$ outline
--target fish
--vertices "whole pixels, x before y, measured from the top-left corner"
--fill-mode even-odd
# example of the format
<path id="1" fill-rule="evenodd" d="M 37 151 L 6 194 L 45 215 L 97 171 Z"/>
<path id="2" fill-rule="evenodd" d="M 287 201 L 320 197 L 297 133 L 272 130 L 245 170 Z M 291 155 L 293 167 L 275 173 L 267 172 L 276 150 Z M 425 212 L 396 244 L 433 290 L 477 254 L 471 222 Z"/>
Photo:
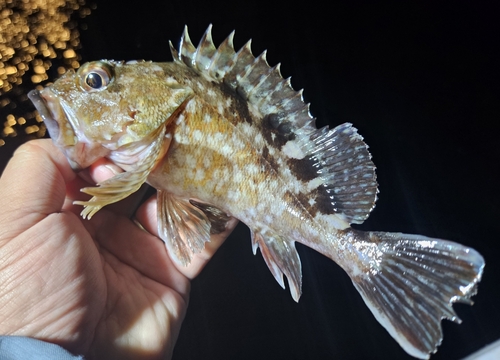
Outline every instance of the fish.
<path id="1" fill-rule="evenodd" d="M 289 79 L 282 78 L 279 64 L 271 67 L 266 60 L 266 51 L 256 57 L 252 53 L 250 40 L 236 52 L 233 44 L 234 30 L 217 48 L 213 42 L 210 25 L 196 47 L 191 40 L 186 25 L 178 49 L 170 43 L 173 62 L 99 60 L 84 64 L 76 71 L 71 70 L 43 90 L 32 90 L 28 95 L 43 119 L 53 141 L 66 156 L 72 168 L 77 172 L 105 157 L 125 171 L 82 192 L 92 195 L 91 200 L 74 202 L 83 206 L 82 217 L 89 219 L 104 206 L 124 199 L 147 183 L 157 190 L 158 232 L 172 260 L 183 266 L 188 265 L 194 255 L 200 252 L 213 234 L 223 232 L 230 217 L 237 218 L 250 228 L 253 253 L 259 249 L 270 271 L 281 287 L 285 288 L 285 276 L 293 299 L 298 302 L 302 292 L 301 262 L 294 243 L 299 242 L 330 258 L 346 272 L 373 315 L 406 352 L 416 358 L 428 359 L 442 341 L 441 319 L 461 322 L 453 308 L 453 302 L 471 304 L 484 270 L 485 260 L 476 250 L 451 241 L 410 234 L 356 230 L 351 224 L 362 224 L 374 209 L 378 196 L 376 168 L 363 138 L 351 122 L 318 129 L 301 92 L 294 90 Z"/>

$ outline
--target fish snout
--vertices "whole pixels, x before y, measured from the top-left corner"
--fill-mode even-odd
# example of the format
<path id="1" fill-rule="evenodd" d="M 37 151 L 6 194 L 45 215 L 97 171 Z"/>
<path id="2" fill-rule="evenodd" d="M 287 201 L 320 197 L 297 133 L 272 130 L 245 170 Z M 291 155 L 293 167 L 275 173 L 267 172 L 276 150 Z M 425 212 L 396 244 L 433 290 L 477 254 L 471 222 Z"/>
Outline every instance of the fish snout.
<path id="1" fill-rule="evenodd" d="M 52 139 L 57 140 L 60 132 L 59 125 L 53 116 L 47 104 L 45 98 L 41 94 L 39 90 L 33 90 L 28 93 L 28 97 L 32 102 L 39 113 L 46 126 L 47 129 Z"/>

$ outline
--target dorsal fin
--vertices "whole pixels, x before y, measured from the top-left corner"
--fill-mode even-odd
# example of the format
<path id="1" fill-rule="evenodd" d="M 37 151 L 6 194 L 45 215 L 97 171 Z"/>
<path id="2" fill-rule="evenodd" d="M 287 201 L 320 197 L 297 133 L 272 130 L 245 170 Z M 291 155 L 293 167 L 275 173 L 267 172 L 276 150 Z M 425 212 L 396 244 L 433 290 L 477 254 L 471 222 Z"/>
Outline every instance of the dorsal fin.
<path id="1" fill-rule="evenodd" d="M 305 141 L 306 136 L 301 138 L 302 142 L 296 144 L 318 170 L 317 180 L 321 181 L 322 185 L 315 188 L 315 199 L 320 207 L 321 202 L 325 203 L 334 212 L 341 215 L 350 223 L 362 224 L 375 206 L 378 191 L 376 179 L 375 166 L 371 160 L 371 156 L 366 145 L 351 123 L 344 123 L 330 130 L 326 127 L 311 132 L 308 137 L 310 141 Z"/>
<path id="2" fill-rule="evenodd" d="M 236 53 L 233 44 L 234 30 L 217 49 L 214 45 L 211 34 L 212 27 L 210 24 L 197 47 L 192 44 L 186 25 L 180 43 L 179 52 L 171 45 L 172 56 L 176 62 L 181 62 L 213 81 L 223 82 L 251 104 L 259 111 L 263 118 L 269 115 L 273 115 L 278 123 L 285 121 L 293 123 L 296 128 L 308 127 L 315 130 L 314 119 L 309 112 L 309 104 L 304 103 L 302 96 L 302 91 L 296 91 L 291 87 L 290 78 L 284 80 L 280 72 L 280 64 L 271 68 L 267 62 L 265 51 L 256 58 L 251 52 L 251 39 Z"/>
<path id="3" fill-rule="evenodd" d="M 336 214 L 349 223 L 362 223 L 369 215 L 374 206 L 378 192 L 374 164 L 362 138 L 351 124 L 344 124 L 330 130 L 326 127 L 321 129 L 316 129 L 315 122 L 309 111 L 309 105 L 303 101 L 302 90 L 297 91 L 292 88 L 290 78 L 284 79 L 280 72 L 280 64 L 270 67 L 266 59 L 266 51 L 256 57 L 252 54 L 250 40 L 236 53 L 233 44 L 234 30 L 217 49 L 213 43 L 210 24 L 196 48 L 192 43 L 186 26 L 182 36 L 178 52 L 171 44 L 172 55 L 177 63 L 183 63 L 197 72 L 208 80 L 223 84 L 231 89 L 256 110 L 260 115 L 252 120 L 266 140 L 269 147 L 277 148 L 285 161 L 272 163 L 282 175 L 290 169 L 297 179 L 309 182 L 301 191 L 309 200 L 310 213 L 320 212 L 325 215 Z M 269 149 L 261 148 L 262 154 L 269 157 Z M 279 156 L 274 152 L 272 156 Z"/>

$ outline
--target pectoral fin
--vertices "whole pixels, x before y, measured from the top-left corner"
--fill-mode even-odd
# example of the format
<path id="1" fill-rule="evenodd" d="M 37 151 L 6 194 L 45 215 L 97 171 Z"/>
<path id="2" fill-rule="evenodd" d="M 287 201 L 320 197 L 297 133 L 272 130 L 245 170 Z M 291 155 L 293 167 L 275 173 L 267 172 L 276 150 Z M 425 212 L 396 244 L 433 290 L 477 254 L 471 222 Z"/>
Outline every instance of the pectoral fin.
<path id="1" fill-rule="evenodd" d="M 158 210 L 158 230 L 160 237 L 165 243 L 168 250 L 173 260 L 182 265 L 186 266 L 190 263 L 193 256 L 202 251 L 206 242 L 210 241 L 210 234 L 219 233 L 223 231 L 229 218 L 226 214 L 216 207 L 191 200 L 176 197 L 160 189 L 157 194 Z"/>
<path id="2" fill-rule="evenodd" d="M 255 255 L 258 246 L 269 269 L 282 288 L 285 288 L 283 275 L 286 275 L 290 289 L 291 294 L 294 300 L 298 302 L 301 294 L 302 275 L 301 274 L 301 262 L 293 241 L 290 241 L 268 230 L 263 233 L 252 233 L 252 247 Z"/>
<path id="3" fill-rule="evenodd" d="M 109 204 L 117 202 L 127 197 L 138 190 L 145 181 L 163 153 L 163 147 L 165 128 L 164 126 L 158 133 L 147 149 L 147 153 L 143 155 L 141 160 L 134 169 L 125 172 L 117 175 L 103 182 L 99 183 L 97 187 L 89 187 L 81 189 L 81 191 L 93 196 L 89 201 L 75 201 L 73 204 L 85 206 L 80 215 L 84 218 L 90 219 L 93 215 L 103 207 Z"/>

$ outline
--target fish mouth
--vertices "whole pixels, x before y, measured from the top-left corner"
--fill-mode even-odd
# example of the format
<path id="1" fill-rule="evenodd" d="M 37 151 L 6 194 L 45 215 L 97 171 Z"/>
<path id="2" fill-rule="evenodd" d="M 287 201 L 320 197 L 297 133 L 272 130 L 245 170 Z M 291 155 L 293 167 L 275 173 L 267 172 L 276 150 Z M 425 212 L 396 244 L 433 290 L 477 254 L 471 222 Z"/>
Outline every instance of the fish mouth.
<path id="1" fill-rule="evenodd" d="M 72 169 L 76 172 L 82 170 L 82 167 L 77 162 L 73 160 L 73 154 L 75 150 L 76 139 L 74 131 L 69 123 L 68 119 L 56 95 L 48 88 L 45 88 L 41 91 L 37 90 L 33 90 L 28 93 L 28 96 L 36 108 L 45 124 L 48 131 L 53 141 L 66 155 Z"/>
<path id="2" fill-rule="evenodd" d="M 28 93 L 28 97 L 32 102 L 39 113 L 46 126 L 49 133 L 52 139 L 58 140 L 60 133 L 59 123 L 55 120 L 53 115 L 45 99 L 39 90 L 33 90 Z"/>

